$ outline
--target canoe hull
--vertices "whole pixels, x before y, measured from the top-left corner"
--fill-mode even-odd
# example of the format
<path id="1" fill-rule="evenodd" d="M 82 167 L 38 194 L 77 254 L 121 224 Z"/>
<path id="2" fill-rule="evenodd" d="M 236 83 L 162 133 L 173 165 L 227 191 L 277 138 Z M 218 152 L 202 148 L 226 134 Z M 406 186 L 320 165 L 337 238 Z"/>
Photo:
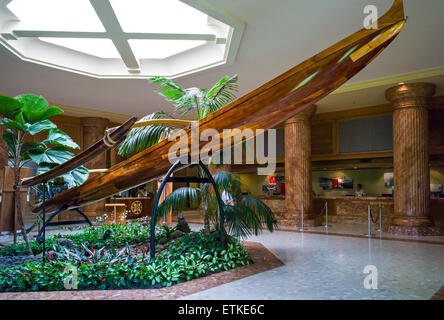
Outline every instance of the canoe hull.
<path id="1" fill-rule="evenodd" d="M 403 27 L 404 20 L 401 0 L 395 0 L 394 4 L 387 14 L 379 19 L 380 28 L 376 30 L 363 29 L 306 61 L 259 88 L 199 121 L 198 125 L 201 132 L 207 129 L 214 129 L 221 133 L 226 129 L 250 129 L 254 132 L 258 129 L 268 129 L 274 127 L 320 100 L 339 87 L 360 71 L 387 47 Z M 168 156 L 171 148 L 176 142 L 164 140 L 152 147 L 112 167 L 104 174 L 85 182 L 82 186 L 68 190 L 45 202 L 47 212 L 56 211 L 60 206 L 65 206 L 69 209 L 77 208 L 100 200 L 149 181 L 164 174 L 171 166 Z M 349 57 L 355 51 L 361 49 L 378 35 L 389 32 L 397 25 L 399 30 L 365 54 L 355 61 Z M 191 128 L 187 128 L 186 132 L 187 138 L 191 146 Z M 42 206 L 32 210 L 37 213 L 42 212 Z M 209 142 L 204 141 L 199 144 L 200 149 Z"/>

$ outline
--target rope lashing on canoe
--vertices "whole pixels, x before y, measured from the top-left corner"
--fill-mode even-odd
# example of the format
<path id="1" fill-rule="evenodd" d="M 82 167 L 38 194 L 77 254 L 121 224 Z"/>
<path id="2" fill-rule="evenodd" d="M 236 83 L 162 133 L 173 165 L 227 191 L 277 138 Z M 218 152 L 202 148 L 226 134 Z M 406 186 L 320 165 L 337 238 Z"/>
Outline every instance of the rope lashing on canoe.
<path id="1" fill-rule="evenodd" d="M 112 148 L 119 142 L 114 140 L 110 137 L 110 134 L 113 132 L 106 131 L 104 136 L 103 138 L 103 142 L 107 147 Z"/>

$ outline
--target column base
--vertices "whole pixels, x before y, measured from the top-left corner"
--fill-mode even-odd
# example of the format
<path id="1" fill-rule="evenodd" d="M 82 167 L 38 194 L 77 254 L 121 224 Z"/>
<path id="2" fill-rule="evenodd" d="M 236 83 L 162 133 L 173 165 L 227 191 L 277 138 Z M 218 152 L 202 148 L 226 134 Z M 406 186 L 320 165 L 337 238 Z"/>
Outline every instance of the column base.
<path id="1" fill-rule="evenodd" d="M 382 231 L 397 235 L 420 236 L 440 236 L 441 234 L 440 229 L 439 227 L 427 226 L 407 226 L 389 225 L 386 229 Z"/>
<path id="2" fill-rule="evenodd" d="M 391 224 L 387 226 L 385 231 L 393 234 L 415 236 L 427 236 L 440 235 L 440 228 L 433 225 L 433 221 L 427 217 L 413 217 L 399 216 L 395 216 L 392 220 Z"/>
<path id="3" fill-rule="evenodd" d="M 322 224 L 320 219 L 311 215 L 304 214 L 304 223 L 303 221 L 304 227 L 314 227 L 319 226 Z M 293 227 L 294 225 L 297 227 L 302 227 L 301 214 L 299 214 L 297 213 L 292 215 Z"/>

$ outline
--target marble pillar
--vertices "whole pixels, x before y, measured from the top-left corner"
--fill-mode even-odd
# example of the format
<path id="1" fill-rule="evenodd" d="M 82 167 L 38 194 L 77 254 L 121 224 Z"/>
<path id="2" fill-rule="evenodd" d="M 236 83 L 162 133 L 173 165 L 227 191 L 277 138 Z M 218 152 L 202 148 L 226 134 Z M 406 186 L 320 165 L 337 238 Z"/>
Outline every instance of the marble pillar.
<path id="1" fill-rule="evenodd" d="M 83 148 L 84 150 L 96 142 L 103 138 L 105 131 L 109 125 L 109 120 L 104 118 L 96 117 L 83 117 L 80 118 L 83 134 Z M 103 200 L 84 207 L 83 209 L 85 213 L 88 217 L 93 218 L 103 215 L 105 212 L 105 200 Z M 101 169 L 107 167 L 106 158 L 106 153 L 104 153 L 92 160 L 86 163 L 85 166 L 90 169 Z M 90 177 L 94 177 L 95 174 L 90 174 Z"/>
<path id="2" fill-rule="evenodd" d="M 435 94 L 435 85 L 427 83 L 410 83 L 399 85 L 386 90 L 386 98 L 394 105 L 393 121 L 394 180 L 395 189 L 394 198 L 394 217 L 387 229 L 390 233 L 420 236 L 437 234 L 439 228 L 434 227 L 430 215 L 430 182 L 428 136 L 429 131 L 428 124 L 428 100 Z"/>
<path id="3" fill-rule="evenodd" d="M 311 120 L 316 111 L 316 106 L 312 105 L 295 116 L 289 119 L 285 123 L 285 201 L 286 213 L 284 217 L 284 224 L 301 226 L 301 218 L 302 204 L 304 207 L 304 226 L 310 227 L 311 226 L 319 225 L 319 222 L 315 220 L 312 214 L 312 197 L 311 136 Z"/>

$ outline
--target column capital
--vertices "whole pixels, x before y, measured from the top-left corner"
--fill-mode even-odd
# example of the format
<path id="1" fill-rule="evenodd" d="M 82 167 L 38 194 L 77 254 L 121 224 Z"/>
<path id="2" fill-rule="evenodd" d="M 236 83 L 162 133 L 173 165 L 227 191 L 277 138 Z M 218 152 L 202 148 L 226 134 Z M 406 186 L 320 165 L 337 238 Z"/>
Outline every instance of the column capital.
<path id="1" fill-rule="evenodd" d="M 306 121 L 310 121 L 313 116 L 316 112 L 317 106 L 314 104 L 313 104 L 303 110 L 294 116 L 290 118 L 285 121 L 285 125 L 286 125 L 297 122 Z"/>
<path id="2" fill-rule="evenodd" d="M 405 84 L 401 84 L 391 88 L 387 89 L 385 93 L 386 99 L 392 103 L 396 109 L 411 107 L 415 107 L 419 108 L 421 107 L 428 108 L 428 98 L 432 97 L 435 93 L 436 89 L 435 85 L 431 83 L 407 83 Z"/>
<path id="3" fill-rule="evenodd" d="M 92 127 L 103 128 L 108 126 L 110 122 L 110 120 L 105 118 L 97 117 L 81 117 L 80 120 L 81 125 L 84 127 Z"/>

